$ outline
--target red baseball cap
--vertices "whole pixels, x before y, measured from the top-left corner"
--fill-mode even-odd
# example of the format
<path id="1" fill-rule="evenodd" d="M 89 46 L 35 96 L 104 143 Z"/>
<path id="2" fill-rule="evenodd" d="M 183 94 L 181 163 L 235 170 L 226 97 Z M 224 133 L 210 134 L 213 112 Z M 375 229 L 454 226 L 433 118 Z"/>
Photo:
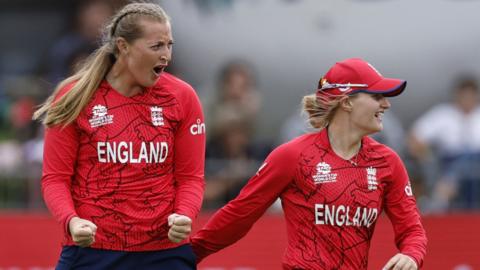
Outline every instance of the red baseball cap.
<path id="1" fill-rule="evenodd" d="M 389 78 L 383 77 L 371 64 L 364 60 L 359 58 L 350 58 L 337 63 L 329 69 L 329 70 L 319 82 L 317 93 L 317 95 L 325 94 L 330 96 L 350 95 L 361 92 L 373 94 L 381 94 L 388 97 L 397 96 L 403 92 L 407 83 L 405 80 Z"/>

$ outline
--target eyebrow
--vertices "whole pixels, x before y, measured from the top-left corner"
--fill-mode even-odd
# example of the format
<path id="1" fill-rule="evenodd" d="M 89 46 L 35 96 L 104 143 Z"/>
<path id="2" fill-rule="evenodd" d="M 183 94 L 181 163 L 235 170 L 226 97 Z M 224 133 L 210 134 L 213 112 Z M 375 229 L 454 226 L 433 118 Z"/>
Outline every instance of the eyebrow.
<path id="1" fill-rule="evenodd" d="M 174 42 L 174 41 L 172 38 L 171 40 L 165 41 L 154 41 L 149 44 L 152 46 L 160 44 L 166 44 L 164 43 L 173 44 Z"/>

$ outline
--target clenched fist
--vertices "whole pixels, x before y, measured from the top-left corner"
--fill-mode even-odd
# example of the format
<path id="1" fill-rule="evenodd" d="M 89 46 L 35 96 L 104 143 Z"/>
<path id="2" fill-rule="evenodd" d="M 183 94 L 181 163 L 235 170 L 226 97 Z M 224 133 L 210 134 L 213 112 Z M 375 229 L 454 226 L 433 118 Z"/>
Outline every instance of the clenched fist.
<path id="1" fill-rule="evenodd" d="M 178 243 L 182 241 L 187 238 L 191 231 L 192 220 L 188 217 L 186 216 L 173 213 L 168 218 L 168 224 L 170 227 L 168 234 L 168 238 L 174 243 Z"/>
<path id="2" fill-rule="evenodd" d="M 95 242 L 95 235 L 97 230 L 97 226 L 95 224 L 88 220 L 77 217 L 73 217 L 69 222 L 69 230 L 73 240 L 75 244 L 81 247 L 87 247 Z"/>
<path id="3" fill-rule="evenodd" d="M 418 268 L 416 262 L 410 257 L 406 255 L 399 253 L 398 253 L 390 259 L 387 263 L 383 268 L 383 270 L 417 270 Z"/>

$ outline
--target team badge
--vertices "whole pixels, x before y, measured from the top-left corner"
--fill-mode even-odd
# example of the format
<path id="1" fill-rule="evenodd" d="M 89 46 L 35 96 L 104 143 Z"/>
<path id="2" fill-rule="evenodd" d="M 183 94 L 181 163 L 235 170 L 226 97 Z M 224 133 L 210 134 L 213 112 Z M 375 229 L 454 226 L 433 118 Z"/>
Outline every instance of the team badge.
<path id="1" fill-rule="evenodd" d="M 107 107 L 106 107 L 102 105 L 95 105 L 92 109 L 92 116 L 90 120 L 89 118 L 89 122 L 92 128 L 93 128 L 113 123 L 113 115 L 109 115 Z"/>
<path id="2" fill-rule="evenodd" d="M 368 190 L 377 190 L 378 184 L 376 175 L 377 169 L 372 167 L 368 167 L 366 170 L 367 172 Z"/>
<path id="3" fill-rule="evenodd" d="M 156 126 L 164 126 L 163 109 L 162 107 L 154 106 L 150 108 L 151 112 L 151 120 L 153 125 Z"/>
<path id="4" fill-rule="evenodd" d="M 316 165 L 316 169 L 317 171 L 313 178 L 315 184 L 319 184 L 332 182 L 336 182 L 337 174 L 335 173 L 331 173 L 331 167 L 328 163 L 324 162 L 321 162 Z"/>

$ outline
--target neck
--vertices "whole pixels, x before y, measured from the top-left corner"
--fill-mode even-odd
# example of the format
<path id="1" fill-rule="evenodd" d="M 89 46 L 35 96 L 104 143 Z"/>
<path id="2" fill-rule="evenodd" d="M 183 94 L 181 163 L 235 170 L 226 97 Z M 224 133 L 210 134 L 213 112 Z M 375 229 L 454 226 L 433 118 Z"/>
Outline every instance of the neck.
<path id="1" fill-rule="evenodd" d="M 328 136 L 330 144 L 334 152 L 343 159 L 348 160 L 355 156 L 359 151 L 361 147 L 361 143 L 362 135 L 348 128 L 338 125 L 333 122 L 327 128 Z"/>
<path id="2" fill-rule="evenodd" d="M 131 75 L 122 63 L 120 59 L 115 62 L 115 63 L 107 74 L 106 79 L 111 86 L 117 91 L 121 94 L 127 97 L 133 96 L 143 91 L 143 87 L 139 85 L 134 83 L 134 80 Z"/>

